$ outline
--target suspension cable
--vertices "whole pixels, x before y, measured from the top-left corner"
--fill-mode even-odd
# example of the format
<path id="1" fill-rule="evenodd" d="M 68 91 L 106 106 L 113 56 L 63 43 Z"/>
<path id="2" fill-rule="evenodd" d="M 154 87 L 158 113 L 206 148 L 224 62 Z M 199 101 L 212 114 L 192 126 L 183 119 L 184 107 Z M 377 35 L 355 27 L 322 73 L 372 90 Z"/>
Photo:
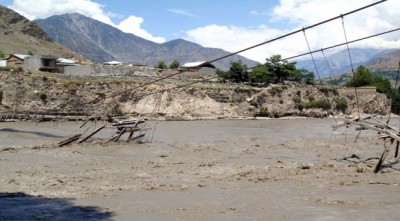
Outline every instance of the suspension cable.
<path id="1" fill-rule="evenodd" d="M 333 79 L 333 77 L 334 73 L 332 68 L 328 60 L 327 59 L 323 49 L 321 49 L 321 52 L 328 67 L 330 71 L 330 77 L 332 81 Z"/>
<path id="2" fill-rule="evenodd" d="M 321 25 L 332 21 L 343 17 L 366 9 L 382 3 L 388 1 L 386 0 L 381 0 L 376 2 L 354 10 L 340 15 L 323 21 L 303 28 L 280 36 L 249 47 L 220 57 L 209 61 L 204 62 L 202 65 L 207 64 L 209 64 L 232 56 L 261 46 L 270 43 L 287 37 L 301 32 L 304 30 L 310 29 Z M 153 81 L 146 83 L 135 88 L 133 89 L 135 89 L 149 85 L 178 75 L 182 73 L 180 72 L 173 74 Z M 198 68 L 201 66 L 199 65 L 194 68 Z"/>
<path id="3" fill-rule="evenodd" d="M 206 63 L 212 63 L 219 60 L 235 55 L 254 48 L 270 43 L 277 40 L 282 39 L 295 34 L 298 33 L 302 32 L 304 30 L 310 29 L 321 25 L 332 21 L 340 18 L 357 12 L 366 9 L 384 2 L 388 0 L 382 0 L 365 6 L 346 13 L 340 15 L 326 20 L 295 31 L 289 33 L 270 40 L 261 43 L 244 49 L 238 51 L 219 58 L 217 58 Z"/>
<path id="4" fill-rule="evenodd" d="M 301 54 L 294 56 L 288 57 L 281 60 L 288 60 L 296 58 L 305 56 L 310 54 L 311 53 L 315 53 L 321 50 L 327 50 L 342 46 L 347 45 L 345 44 L 350 44 L 355 43 L 360 41 L 369 39 L 375 37 L 387 34 L 398 31 L 400 31 L 400 28 L 395 28 L 397 29 L 394 29 L 376 34 L 361 38 L 354 40 L 348 42 L 342 43 L 328 47 L 313 51 Z"/>
<path id="5" fill-rule="evenodd" d="M 351 70 L 353 78 L 353 80 L 355 75 L 354 70 L 354 68 L 351 54 L 348 42 L 348 40 L 345 25 L 344 21 L 344 17 L 342 15 L 341 20 L 342 18 L 342 23 L 343 31 L 346 43 L 347 50 L 349 57 L 350 64 L 351 66 Z M 356 102 L 358 113 L 359 120 L 361 120 L 361 116 L 359 103 L 358 92 L 356 85 L 354 85 L 355 94 L 356 98 Z"/>
<path id="6" fill-rule="evenodd" d="M 317 74 L 319 80 L 321 85 L 323 84 L 322 80 L 320 76 L 320 74 L 317 67 L 313 54 L 312 52 L 311 54 L 311 49 L 306 33 L 304 29 L 303 28 L 303 32 L 307 46 L 310 53 L 311 59 L 312 57 L 313 64 Z"/>
<path id="7" fill-rule="evenodd" d="M 397 69 L 396 79 L 395 86 L 392 92 L 392 95 L 390 105 L 390 109 L 388 118 L 387 123 L 388 125 L 389 123 L 391 118 L 391 114 L 393 110 L 393 101 L 395 94 L 397 90 L 399 78 L 400 72 L 400 63 L 399 61 L 398 71 Z M 386 129 L 388 129 L 387 127 Z"/>
<path id="8" fill-rule="evenodd" d="M 314 58 L 313 53 L 311 53 L 311 49 L 306 33 L 304 29 L 303 33 L 304 33 L 305 40 L 307 44 L 308 50 L 309 48 L 310 55 L 312 59 L 314 66 L 318 76 L 320 83 L 321 87 L 323 84 L 322 79 L 321 79 L 319 71 Z M 326 101 L 330 103 L 329 99 L 327 94 L 324 94 L 325 96 Z M 333 115 L 334 117 L 334 111 L 332 106 L 331 109 Z M 335 116 L 334 119 L 337 124 L 337 120 Z"/>

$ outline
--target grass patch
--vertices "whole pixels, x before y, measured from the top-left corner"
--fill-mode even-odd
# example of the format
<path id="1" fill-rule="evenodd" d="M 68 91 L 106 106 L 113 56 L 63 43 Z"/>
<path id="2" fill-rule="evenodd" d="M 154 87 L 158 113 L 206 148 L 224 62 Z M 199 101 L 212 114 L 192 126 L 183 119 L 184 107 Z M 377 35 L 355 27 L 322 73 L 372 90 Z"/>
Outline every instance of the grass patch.
<path id="1" fill-rule="evenodd" d="M 324 110 L 328 110 L 331 109 L 331 103 L 327 100 L 313 100 L 315 101 L 311 101 L 299 104 L 298 107 L 300 109 L 305 109 L 320 108 Z"/>
<path id="2" fill-rule="evenodd" d="M 342 97 L 339 97 L 336 101 L 336 107 L 339 111 L 340 110 L 344 112 L 347 108 L 348 107 L 348 103 L 346 99 Z"/>
<path id="3" fill-rule="evenodd" d="M 269 117 L 270 113 L 269 114 L 268 108 L 264 107 L 261 107 L 258 112 L 253 115 L 256 117 Z"/>

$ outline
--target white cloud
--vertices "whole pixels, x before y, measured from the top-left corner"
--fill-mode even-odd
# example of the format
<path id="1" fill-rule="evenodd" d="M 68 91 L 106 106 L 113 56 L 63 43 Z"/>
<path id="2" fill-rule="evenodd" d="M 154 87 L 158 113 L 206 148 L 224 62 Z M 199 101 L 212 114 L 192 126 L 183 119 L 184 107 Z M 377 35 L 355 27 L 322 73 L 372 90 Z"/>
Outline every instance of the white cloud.
<path id="1" fill-rule="evenodd" d="M 127 33 L 131 33 L 141 37 L 148 40 L 159 43 L 163 43 L 167 40 L 166 39 L 162 37 L 155 37 L 153 36 L 145 30 L 141 28 L 141 24 L 145 21 L 142 17 L 131 16 L 126 19 L 116 26 L 117 27 L 121 30 Z"/>
<path id="2" fill-rule="evenodd" d="M 198 16 L 195 15 L 187 11 L 180 9 L 167 9 L 167 11 L 177 14 L 189 17 L 197 18 Z"/>
<path id="3" fill-rule="evenodd" d="M 334 1 L 318 0 L 280 0 L 280 4 L 273 9 L 271 20 L 271 24 L 282 24 L 286 23 L 295 28 L 287 30 L 272 28 L 268 25 L 256 27 L 242 27 L 232 26 L 210 25 L 187 31 L 185 39 L 196 42 L 204 46 L 222 48 L 229 51 L 234 52 L 290 32 L 342 14 L 353 10 L 374 2 L 373 0 L 338 0 Z M 388 1 L 381 4 L 345 17 L 345 25 L 348 38 L 349 41 L 393 29 L 398 28 L 398 11 L 400 11 L 400 1 Z M 297 34 L 264 46 L 253 49 L 241 54 L 247 57 L 262 62 L 268 57 L 274 54 L 280 54 L 284 57 L 287 57 L 307 52 L 308 51 L 303 32 Z M 345 40 L 341 20 L 337 20 L 306 31 L 307 38 L 310 43 L 312 50 L 316 50 L 344 42 Z M 352 45 L 352 47 L 389 48 L 400 48 L 400 31 L 396 33 L 375 38 Z M 250 14 L 256 15 L 260 13 L 255 11 Z"/>
<path id="4" fill-rule="evenodd" d="M 111 18 L 114 17 L 120 17 L 120 15 L 110 12 L 106 12 L 103 10 L 104 6 L 91 0 L 14 0 L 10 8 L 16 11 L 31 20 L 38 19 L 43 19 L 55 15 L 59 15 L 67 13 L 79 13 L 120 29 L 121 30 L 127 33 L 131 33 L 148 40 L 160 43 L 165 42 L 165 38 L 159 37 L 155 37 L 141 27 L 141 26 L 144 21 L 141 17 L 131 16 L 124 20 L 119 24 L 114 23 Z"/>

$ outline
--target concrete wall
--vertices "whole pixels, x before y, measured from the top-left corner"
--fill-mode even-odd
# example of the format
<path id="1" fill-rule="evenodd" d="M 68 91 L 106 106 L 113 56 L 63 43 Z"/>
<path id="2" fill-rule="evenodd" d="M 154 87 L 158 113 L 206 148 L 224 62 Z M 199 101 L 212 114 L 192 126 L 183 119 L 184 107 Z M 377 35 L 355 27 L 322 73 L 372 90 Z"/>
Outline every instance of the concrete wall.
<path id="1" fill-rule="evenodd" d="M 357 89 L 357 93 L 360 94 L 376 94 L 377 92 L 376 87 L 358 87 Z M 355 89 L 353 88 L 339 88 L 338 90 L 339 94 L 344 95 L 356 94 L 355 93 Z"/>
<path id="2" fill-rule="evenodd" d="M 69 76 L 79 76 L 81 77 L 90 76 L 91 71 L 91 65 L 82 65 L 78 66 L 70 66 L 64 67 L 64 75 Z"/>
<path id="3" fill-rule="evenodd" d="M 31 56 L 24 59 L 23 69 L 26 70 L 39 70 L 37 69 L 41 68 L 41 58 L 37 56 Z"/>
<path id="4" fill-rule="evenodd" d="M 157 71 L 153 69 L 143 68 L 144 67 L 126 66 L 114 66 L 94 64 L 89 65 L 71 66 L 64 68 L 64 75 L 67 76 L 85 77 L 92 76 L 122 76 L 126 77 L 147 76 L 154 76 Z"/>

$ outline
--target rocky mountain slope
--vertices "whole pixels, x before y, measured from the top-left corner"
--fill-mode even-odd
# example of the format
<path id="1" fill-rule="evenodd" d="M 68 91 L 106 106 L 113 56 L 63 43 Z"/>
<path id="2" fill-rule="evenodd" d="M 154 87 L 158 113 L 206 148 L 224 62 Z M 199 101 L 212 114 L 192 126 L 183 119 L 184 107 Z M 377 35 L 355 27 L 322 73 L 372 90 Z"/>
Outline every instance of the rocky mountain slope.
<path id="1" fill-rule="evenodd" d="M 10 54 L 14 53 L 27 54 L 29 53 L 43 55 L 50 55 L 60 57 L 74 58 L 77 60 L 86 60 L 85 58 L 71 50 L 54 41 L 35 23 L 30 21 L 24 17 L 10 9 L 7 8 L 0 5 L 0 50 L 5 54 Z"/>
<path id="2" fill-rule="evenodd" d="M 351 48 L 350 51 L 354 68 L 355 69 L 360 65 L 368 66 L 372 63 L 376 68 L 389 67 L 383 63 L 387 61 L 387 56 L 391 57 L 393 60 L 395 56 L 389 55 L 393 53 L 397 56 L 398 61 L 400 58 L 400 52 L 395 53 L 396 49 L 388 49 L 356 48 Z M 326 56 L 329 63 L 329 66 L 326 61 L 323 57 L 316 60 L 316 64 L 319 72 L 322 78 L 338 75 L 351 71 L 351 66 L 347 49 L 345 49 L 330 55 Z M 298 61 L 296 66 L 300 68 L 304 68 L 315 73 L 316 74 L 314 63 L 310 60 L 302 60 Z M 392 63 L 390 63 L 390 67 L 394 67 Z"/>
<path id="3" fill-rule="evenodd" d="M 52 39 L 81 54 L 93 61 L 101 63 L 106 61 L 117 60 L 128 63 L 137 64 L 146 64 L 152 66 L 161 60 L 169 63 L 176 59 L 180 61 L 181 64 L 189 62 L 202 61 L 208 61 L 228 54 L 230 53 L 220 49 L 210 48 L 206 48 L 194 43 L 180 39 L 160 44 L 152 42 L 131 34 L 125 33 L 116 28 L 93 19 L 89 18 L 77 13 L 73 13 L 49 17 L 49 18 L 41 20 L 36 20 L 36 22 Z M 242 56 L 234 56 L 215 63 L 217 67 L 225 69 L 230 67 L 229 62 L 232 60 L 241 60 L 249 66 L 253 66 L 257 63 Z"/>
<path id="4" fill-rule="evenodd" d="M 394 51 L 387 53 L 383 55 L 372 60 L 366 64 L 366 67 L 373 71 L 390 71 L 397 70 L 399 66 L 400 62 L 400 50 L 394 50 Z"/>

